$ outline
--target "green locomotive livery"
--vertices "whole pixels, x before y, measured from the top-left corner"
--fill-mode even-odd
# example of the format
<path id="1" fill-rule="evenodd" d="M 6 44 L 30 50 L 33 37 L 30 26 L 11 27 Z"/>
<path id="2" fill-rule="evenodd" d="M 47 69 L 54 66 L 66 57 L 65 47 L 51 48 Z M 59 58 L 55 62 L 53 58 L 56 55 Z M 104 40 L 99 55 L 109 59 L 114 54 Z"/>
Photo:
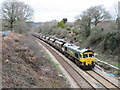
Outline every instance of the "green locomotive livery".
<path id="1" fill-rule="evenodd" d="M 73 57 L 72 58 L 72 60 L 76 62 L 79 66 L 83 68 L 88 69 L 88 68 L 91 69 L 95 66 L 95 56 L 93 51 L 88 49 L 82 49 L 78 46 L 72 44 L 66 43 L 66 45 L 65 43 L 63 47 L 64 53 L 65 55 Z"/>

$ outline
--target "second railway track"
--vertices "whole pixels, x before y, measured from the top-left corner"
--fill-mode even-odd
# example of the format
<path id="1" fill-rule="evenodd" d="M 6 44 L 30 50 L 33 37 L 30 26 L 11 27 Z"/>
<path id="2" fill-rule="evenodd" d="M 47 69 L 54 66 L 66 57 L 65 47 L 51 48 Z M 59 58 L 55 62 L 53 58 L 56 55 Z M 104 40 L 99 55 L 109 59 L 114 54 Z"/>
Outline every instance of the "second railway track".
<path id="1" fill-rule="evenodd" d="M 55 49 L 46 43 L 38 39 L 36 40 L 39 41 L 43 46 L 49 50 L 52 55 L 56 58 L 65 69 L 69 74 L 75 81 L 78 85 L 80 88 L 92 88 L 90 89 L 95 88 L 93 89 L 100 88 L 109 89 L 111 88 L 118 89 L 117 85 L 115 85 L 107 80 L 97 73 L 96 73 L 93 71 L 84 71 L 81 69 L 67 58 Z"/>

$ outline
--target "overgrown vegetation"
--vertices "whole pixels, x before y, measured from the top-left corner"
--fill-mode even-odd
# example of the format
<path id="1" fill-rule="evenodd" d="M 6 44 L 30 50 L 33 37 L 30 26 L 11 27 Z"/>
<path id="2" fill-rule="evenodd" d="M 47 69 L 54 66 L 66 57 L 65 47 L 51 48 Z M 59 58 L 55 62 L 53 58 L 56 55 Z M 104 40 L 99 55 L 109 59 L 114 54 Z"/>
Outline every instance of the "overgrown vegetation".
<path id="1" fill-rule="evenodd" d="M 90 48 L 94 50 L 97 53 L 109 56 L 113 55 L 117 58 L 114 60 L 118 61 L 118 57 L 117 57 L 119 55 L 120 51 L 120 39 L 119 34 L 120 36 L 120 31 L 118 29 L 118 25 L 115 20 L 112 20 L 110 19 L 111 17 L 108 11 L 102 6 L 94 6 L 96 7 L 91 7 L 82 13 L 77 19 L 74 23 L 69 22 L 63 23 L 63 19 L 61 22 L 56 21 L 56 20 L 49 22 L 47 22 L 42 25 L 37 26 L 35 29 L 35 31 L 36 31 L 43 34 L 48 36 L 55 37 L 63 39 L 68 42 L 73 43 L 80 46 L 84 48 Z"/>
<path id="2" fill-rule="evenodd" d="M 46 57 L 51 61 L 56 68 L 60 73 L 63 73 L 58 65 L 54 62 L 50 56 Z"/>
<path id="3" fill-rule="evenodd" d="M 86 48 L 89 47 L 99 50 L 102 53 L 106 52 L 108 54 L 119 54 L 119 50 L 118 50 L 120 43 L 120 38 L 119 36 L 120 32 L 118 29 L 117 31 L 117 26 L 115 22 L 114 21 L 104 22 L 106 21 L 101 22 L 96 26 L 95 26 L 90 29 L 86 28 L 88 29 L 83 28 L 80 23 L 83 21 L 76 22 L 79 24 L 74 23 L 70 26 L 68 21 L 65 25 L 66 27 L 65 29 L 59 28 L 57 28 L 57 26 L 58 22 L 56 21 L 51 21 L 53 22 L 48 22 L 43 25 L 39 25 L 39 26 L 35 28 L 36 31 L 43 34 L 44 35 L 49 35 L 53 37 L 53 36 L 59 38 L 66 40 L 71 43 L 74 43 L 78 45 Z"/>
<path id="4" fill-rule="evenodd" d="M 59 72 L 60 68 L 52 61 L 49 60 L 51 60 L 51 59 L 45 51 L 42 46 L 37 43 L 34 37 L 31 37 L 29 34 L 25 35 L 13 33 L 10 34 L 2 38 L 2 67 L 1 71 L 2 75 L 2 79 L 1 80 L 3 89 L 4 88 L 69 88 L 70 86 L 69 82 L 65 79 L 63 74 Z M 52 64 L 51 62 L 52 62 L 54 63 Z"/>

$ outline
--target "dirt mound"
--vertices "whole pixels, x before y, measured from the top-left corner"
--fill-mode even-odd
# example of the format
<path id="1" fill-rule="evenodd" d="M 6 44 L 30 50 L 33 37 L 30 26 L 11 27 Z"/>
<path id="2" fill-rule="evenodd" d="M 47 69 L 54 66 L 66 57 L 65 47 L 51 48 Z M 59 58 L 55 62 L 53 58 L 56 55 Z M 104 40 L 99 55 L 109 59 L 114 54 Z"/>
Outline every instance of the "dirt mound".
<path id="1" fill-rule="evenodd" d="M 8 35 L 4 37 L 3 36 L 2 43 L 2 80 L 3 88 L 29 88 L 50 88 L 48 87 L 54 88 L 58 88 L 63 87 L 61 88 L 68 87 L 69 87 L 69 85 L 64 78 L 65 77 L 61 77 L 58 75 L 59 73 L 55 67 L 50 61 L 47 57 L 48 57 L 48 54 L 46 54 L 41 46 L 39 46 L 35 40 L 35 38 L 29 35 L 24 35 L 12 33 Z"/>

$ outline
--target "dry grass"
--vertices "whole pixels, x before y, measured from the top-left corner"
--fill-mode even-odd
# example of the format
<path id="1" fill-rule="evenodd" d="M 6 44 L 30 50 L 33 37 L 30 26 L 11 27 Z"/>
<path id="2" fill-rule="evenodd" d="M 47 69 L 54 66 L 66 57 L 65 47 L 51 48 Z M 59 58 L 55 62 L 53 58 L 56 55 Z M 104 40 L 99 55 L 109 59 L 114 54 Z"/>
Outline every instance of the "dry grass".
<path id="1" fill-rule="evenodd" d="M 3 38 L 2 46 L 3 44 L 2 53 L 2 80 L 3 88 L 62 88 L 69 87 L 69 85 L 64 78 L 65 77 L 61 77 L 57 74 L 59 73 L 55 67 L 50 61 L 50 60 L 46 58 L 49 55 L 44 51 L 41 45 L 40 47 L 38 44 L 32 36 L 26 35 L 28 36 L 17 34 L 12 33 L 12 34 L 9 35 Z"/>

